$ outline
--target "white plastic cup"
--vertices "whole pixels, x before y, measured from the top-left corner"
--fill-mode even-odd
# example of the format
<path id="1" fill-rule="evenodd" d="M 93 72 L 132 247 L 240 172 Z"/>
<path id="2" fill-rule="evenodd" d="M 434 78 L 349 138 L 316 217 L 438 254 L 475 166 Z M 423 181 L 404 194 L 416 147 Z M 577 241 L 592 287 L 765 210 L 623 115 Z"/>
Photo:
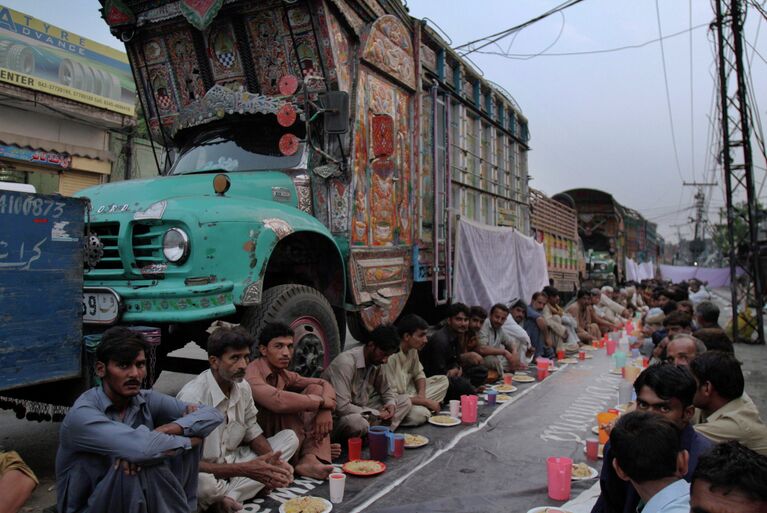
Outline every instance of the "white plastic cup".
<path id="1" fill-rule="evenodd" d="M 449 402 L 450 416 L 456 418 L 460 418 L 460 400 L 452 400 Z"/>
<path id="2" fill-rule="evenodd" d="M 341 503 L 343 500 L 345 486 L 346 474 L 342 473 L 333 473 L 329 475 L 330 501 L 333 503 Z"/>

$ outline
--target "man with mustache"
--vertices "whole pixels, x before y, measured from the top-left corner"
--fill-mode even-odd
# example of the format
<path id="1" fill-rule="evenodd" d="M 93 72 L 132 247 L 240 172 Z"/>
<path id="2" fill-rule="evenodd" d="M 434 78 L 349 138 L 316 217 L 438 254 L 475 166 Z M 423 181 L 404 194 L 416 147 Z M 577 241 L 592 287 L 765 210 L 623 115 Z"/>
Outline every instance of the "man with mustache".
<path id="1" fill-rule="evenodd" d="M 179 393 L 178 398 L 184 401 L 201 403 L 215 407 L 225 417 L 225 423 L 211 433 L 205 441 L 200 469 L 198 493 L 201 508 L 214 508 L 220 511 L 239 511 L 243 506 L 241 502 L 252 498 L 264 488 L 272 489 L 286 487 L 293 481 L 293 468 L 286 462 L 294 455 L 299 445 L 297 435 L 291 430 L 280 431 L 267 439 L 257 421 L 258 411 L 255 406 L 250 385 L 244 379 L 254 338 L 242 328 L 219 327 L 208 338 L 207 350 L 210 368 L 185 385 Z"/>
<path id="2" fill-rule="evenodd" d="M 296 457 L 295 470 L 297 474 L 318 479 L 326 479 L 333 470 L 331 463 L 333 448 L 340 452 L 340 446 L 332 447 L 329 437 L 333 427 L 332 414 L 336 404 L 336 394 L 331 384 L 323 379 L 305 377 L 288 370 L 294 351 L 294 332 L 287 324 L 277 322 L 268 324 L 259 332 L 258 343 L 260 357 L 252 361 L 247 367 L 245 378 L 251 388 L 254 401 L 259 408 L 257 419 L 268 437 L 284 429 L 292 429 L 300 440 L 300 449 Z"/>
<path id="3" fill-rule="evenodd" d="M 197 509 L 197 476 L 202 440 L 223 421 L 222 415 L 213 408 L 186 403 L 152 390 L 140 390 L 141 383 L 145 377 L 148 346 L 142 335 L 121 326 L 105 331 L 97 349 L 95 370 L 102 384 L 83 393 L 71 408 L 62 425 L 56 463 L 57 511 L 62 513 L 105 512 L 119 511 L 125 513 L 188 513 Z"/>

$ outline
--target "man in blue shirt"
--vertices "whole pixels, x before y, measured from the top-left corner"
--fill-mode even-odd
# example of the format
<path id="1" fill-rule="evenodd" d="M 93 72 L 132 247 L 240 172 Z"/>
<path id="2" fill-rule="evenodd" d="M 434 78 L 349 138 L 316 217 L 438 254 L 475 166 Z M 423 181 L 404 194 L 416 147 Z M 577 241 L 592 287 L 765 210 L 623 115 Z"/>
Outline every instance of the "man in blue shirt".
<path id="1" fill-rule="evenodd" d="M 543 315 L 543 310 L 547 302 L 547 296 L 542 292 L 537 292 L 533 294 L 531 304 L 526 306 L 526 314 L 523 326 L 530 337 L 531 343 L 535 351 L 535 358 L 542 356 L 548 358 L 554 358 L 556 350 L 549 332 L 549 328 Z"/>
<path id="2" fill-rule="evenodd" d="M 712 447 L 713 443 L 693 429 L 691 422 L 695 409 L 692 403 L 697 387 L 694 377 L 686 367 L 678 367 L 668 363 L 649 366 L 635 379 L 634 388 L 637 395 L 637 410 L 661 415 L 674 423 L 679 431 L 681 447 L 689 453 L 688 471 L 683 477 L 689 482 L 697 465 L 698 458 Z M 640 497 L 631 484 L 618 478 L 612 464 L 613 456 L 610 442 L 605 447 L 600 483 L 601 493 L 591 513 L 635 513 Z M 653 441 L 647 440 L 648 446 Z"/>
<path id="3" fill-rule="evenodd" d="M 678 431 L 674 423 L 660 415 L 635 411 L 622 416 L 611 431 L 610 437 L 614 458 L 612 465 L 620 479 L 631 483 L 641 499 L 640 504 L 635 510 L 644 513 L 689 513 L 690 487 L 689 483 L 680 477 L 686 474 L 688 466 L 688 452 L 681 447 Z"/>
<path id="4" fill-rule="evenodd" d="M 102 512 L 119 513 L 189 513 L 197 510 L 197 476 L 202 440 L 223 421 L 222 415 L 214 408 L 186 403 L 150 390 L 141 390 L 140 386 L 146 374 L 146 355 L 148 347 L 142 335 L 118 326 L 105 332 L 96 353 L 96 372 L 103 385 L 87 391 L 78 398 L 63 422 L 60 433 L 60 444 L 56 460 L 58 513 Z"/>

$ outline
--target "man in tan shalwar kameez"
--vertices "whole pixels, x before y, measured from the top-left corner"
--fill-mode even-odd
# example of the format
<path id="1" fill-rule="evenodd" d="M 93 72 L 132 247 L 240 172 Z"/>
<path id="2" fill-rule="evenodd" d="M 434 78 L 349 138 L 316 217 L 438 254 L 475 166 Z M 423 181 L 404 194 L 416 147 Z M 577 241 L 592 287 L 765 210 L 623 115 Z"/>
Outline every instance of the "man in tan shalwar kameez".
<path id="1" fill-rule="evenodd" d="M 296 454 L 294 464 L 296 474 L 324 480 L 332 471 L 330 434 L 332 430 L 332 412 L 336 405 L 336 395 L 331 383 L 319 378 L 307 378 L 287 369 L 292 359 L 294 347 L 292 328 L 282 323 L 267 324 L 262 330 L 258 340 L 261 357 L 252 361 L 247 368 L 245 378 L 250 385 L 255 403 L 258 407 L 258 422 L 267 436 L 285 429 L 293 430 L 299 439 L 300 447 Z"/>
<path id="2" fill-rule="evenodd" d="M 577 298 L 576 302 L 569 306 L 566 311 L 569 314 L 576 320 L 578 325 L 576 331 L 581 343 L 586 343 L 590 344 L 593 340 L 598 340 L 602 335 L 599 327 L 592 318 L 591 299 L 591 292 L 585 289 L 580 289 L 577 294 Z"/>

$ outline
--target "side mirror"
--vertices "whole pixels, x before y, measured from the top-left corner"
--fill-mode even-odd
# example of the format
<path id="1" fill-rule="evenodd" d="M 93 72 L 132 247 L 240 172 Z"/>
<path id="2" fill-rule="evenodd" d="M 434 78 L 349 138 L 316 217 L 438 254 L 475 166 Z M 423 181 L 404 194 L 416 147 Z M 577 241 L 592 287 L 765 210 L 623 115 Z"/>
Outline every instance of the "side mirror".
<path id="1" fill-rule="evenodd" d="M 335 134 L 343 134 L 349 131 L 349 96 L 347 92 L 343 91 L 330 91 L 319 95 L 319 99 L 324 115 L 324 129 L 326 133 Z"/>

